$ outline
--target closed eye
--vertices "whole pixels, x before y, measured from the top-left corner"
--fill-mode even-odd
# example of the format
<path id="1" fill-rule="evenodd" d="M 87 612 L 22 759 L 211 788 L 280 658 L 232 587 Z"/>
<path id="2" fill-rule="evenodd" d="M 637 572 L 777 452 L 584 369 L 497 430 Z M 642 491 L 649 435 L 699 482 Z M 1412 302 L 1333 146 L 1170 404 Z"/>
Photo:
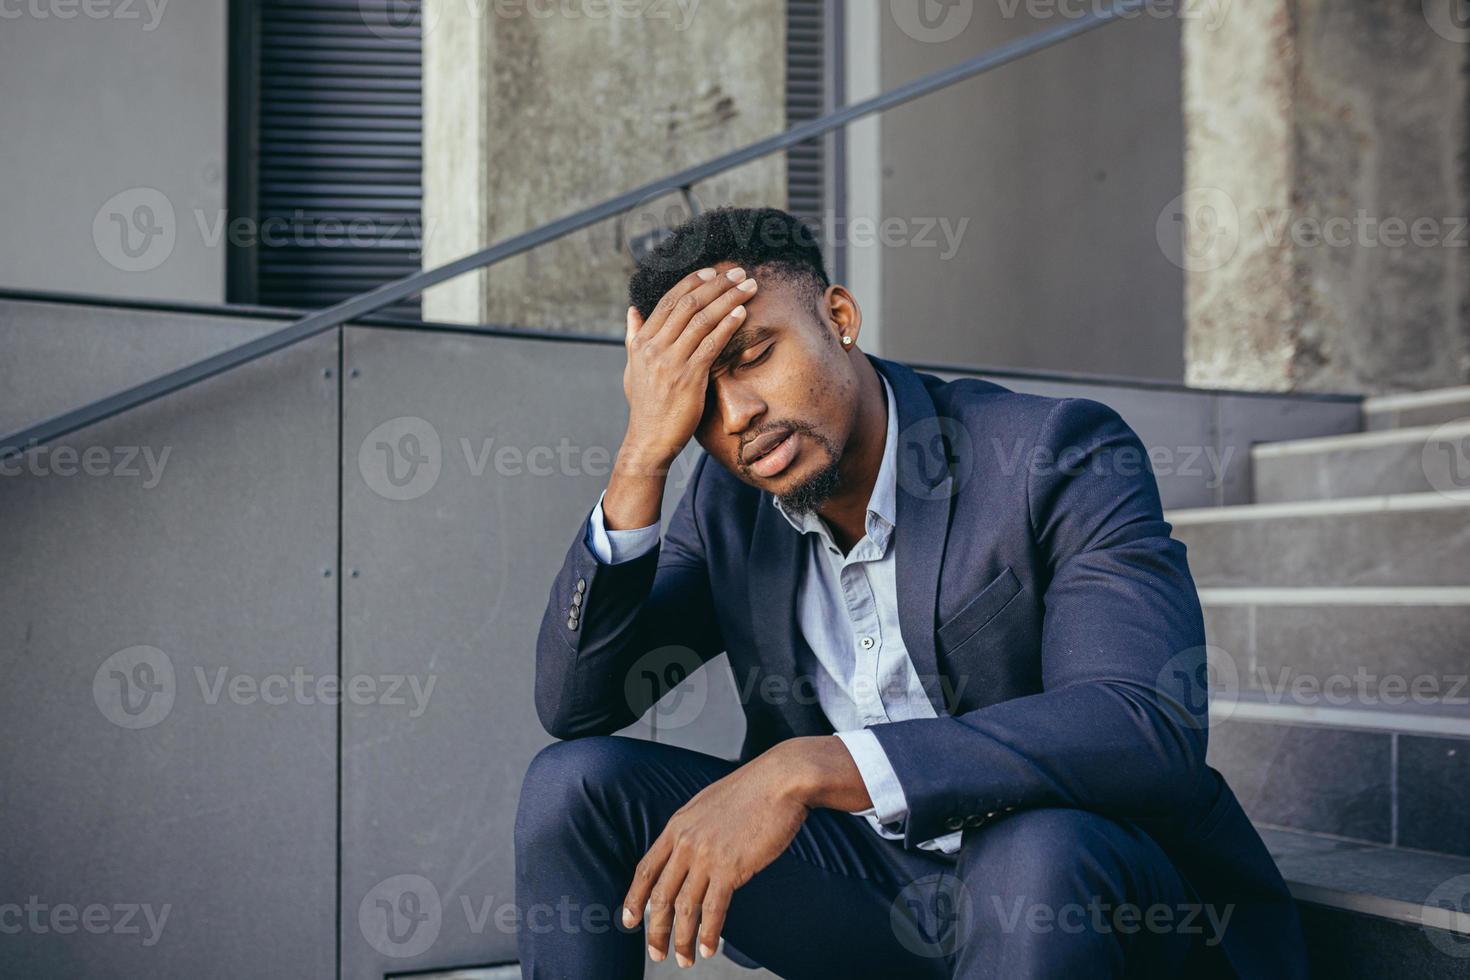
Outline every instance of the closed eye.
<path id="1" fill-rule="evenodd" d="M 767 359 L 774 347 L 774 342 L 765 348 L 758 356 L 747 361 L 742 362 L 736 367 L 741 369 L 758 365 Z"/>

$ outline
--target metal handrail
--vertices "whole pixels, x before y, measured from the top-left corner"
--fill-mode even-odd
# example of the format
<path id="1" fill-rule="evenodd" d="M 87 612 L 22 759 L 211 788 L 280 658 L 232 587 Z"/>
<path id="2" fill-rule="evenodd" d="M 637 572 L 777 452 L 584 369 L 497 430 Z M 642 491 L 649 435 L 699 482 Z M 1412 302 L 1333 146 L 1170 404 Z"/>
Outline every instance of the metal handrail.
<path id="1" fill-rule="evenodd" d="M 847 106 L 731 152 L 651 182 L 438 267 L 399 279 L 314 313 L 273 332 L 0 438 L 0 461 L 162 397 L 379 310 L 427 288 L 477 268 L 486 267 L 619 214 L 652 197 L 691 186 L 697 182 L 845 126 L 864 116 L 883 112 L 1020 59 L 1127 16 L 1147 6 L 1153 0 L 1123 0 L 1107 11 L 1095 11 L 1073 21 L 1009 42 L 953 66 L 926 75 L 874 97 Z"/>

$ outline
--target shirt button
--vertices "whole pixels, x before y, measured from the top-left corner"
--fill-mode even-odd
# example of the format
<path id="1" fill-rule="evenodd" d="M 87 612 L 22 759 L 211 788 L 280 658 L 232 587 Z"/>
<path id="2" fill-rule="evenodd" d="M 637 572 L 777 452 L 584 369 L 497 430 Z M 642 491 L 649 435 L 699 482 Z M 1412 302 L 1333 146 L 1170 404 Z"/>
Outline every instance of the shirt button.
<path id="1" fill-rule="evenodd" d="M 860 638 L 859 645 L 864 650 L 869 650 L 873 648 L 875 644 L 874 639 L 870 636 L 864 636 Z"/>

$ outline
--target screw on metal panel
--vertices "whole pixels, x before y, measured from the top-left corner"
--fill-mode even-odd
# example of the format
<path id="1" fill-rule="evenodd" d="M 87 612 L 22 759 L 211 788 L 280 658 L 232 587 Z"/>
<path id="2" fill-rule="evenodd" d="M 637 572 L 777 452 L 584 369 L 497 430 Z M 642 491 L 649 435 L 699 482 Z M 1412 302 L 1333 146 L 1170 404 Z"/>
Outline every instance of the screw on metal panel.
<path id="1" fill-rule="evenodd" d="M 330 379 L 332 376 L 332 372 L 330 368 L 323 370 L 323 377 Z"/>
<path id="2" fill-rule="evenodd" d="M 360 571 L 355 568 L 351 570 L 351 577 L 355 579 L 360 576 Z"/>
<path id="3" fill-rule="evenodd" d="M 360 370 L 357 368 L 352 368 L 350 372 L 350 377 L 355 378 L 360 377 Z"/>
<path id="4" fill-rule="evenodd" d="M 324 577 L 331 577 L 332 573 L 331 568 L 326 568 L 323 572 Z"/>

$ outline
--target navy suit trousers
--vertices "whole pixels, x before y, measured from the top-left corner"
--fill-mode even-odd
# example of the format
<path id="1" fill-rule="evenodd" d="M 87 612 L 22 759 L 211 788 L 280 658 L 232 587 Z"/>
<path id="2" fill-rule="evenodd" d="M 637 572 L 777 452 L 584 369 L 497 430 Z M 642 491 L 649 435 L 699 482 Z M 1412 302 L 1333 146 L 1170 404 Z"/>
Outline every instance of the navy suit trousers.
<path id="1" fill-rule="evenodd" d="M 865 820 L 842 811 L 815 809 L 786 851 L 734 894 L 723 933 L 725 951 L 787 978 L 1159 977 L 1212 975 L 1221 969 L 1214 910 L 1203 908 L 1162 850 L 1139 828 L 1076 809 L 1023 809 L 966 834 L 956 856 L 906 849 L 875 834 Z M 736 763 L 681 748 L 618 736 L 595 736 L 551 744 L 535 758 L 523 782 L 515 828 L 516 895 L 520 916 L 518 943 L 524 977 L 536 980 L 614 980 L 643 977 L 646 954 L 643 930 L 621 927 L 621 904 L 635 868 L 673 813 L 700 789 L 736 769 Z"/>

